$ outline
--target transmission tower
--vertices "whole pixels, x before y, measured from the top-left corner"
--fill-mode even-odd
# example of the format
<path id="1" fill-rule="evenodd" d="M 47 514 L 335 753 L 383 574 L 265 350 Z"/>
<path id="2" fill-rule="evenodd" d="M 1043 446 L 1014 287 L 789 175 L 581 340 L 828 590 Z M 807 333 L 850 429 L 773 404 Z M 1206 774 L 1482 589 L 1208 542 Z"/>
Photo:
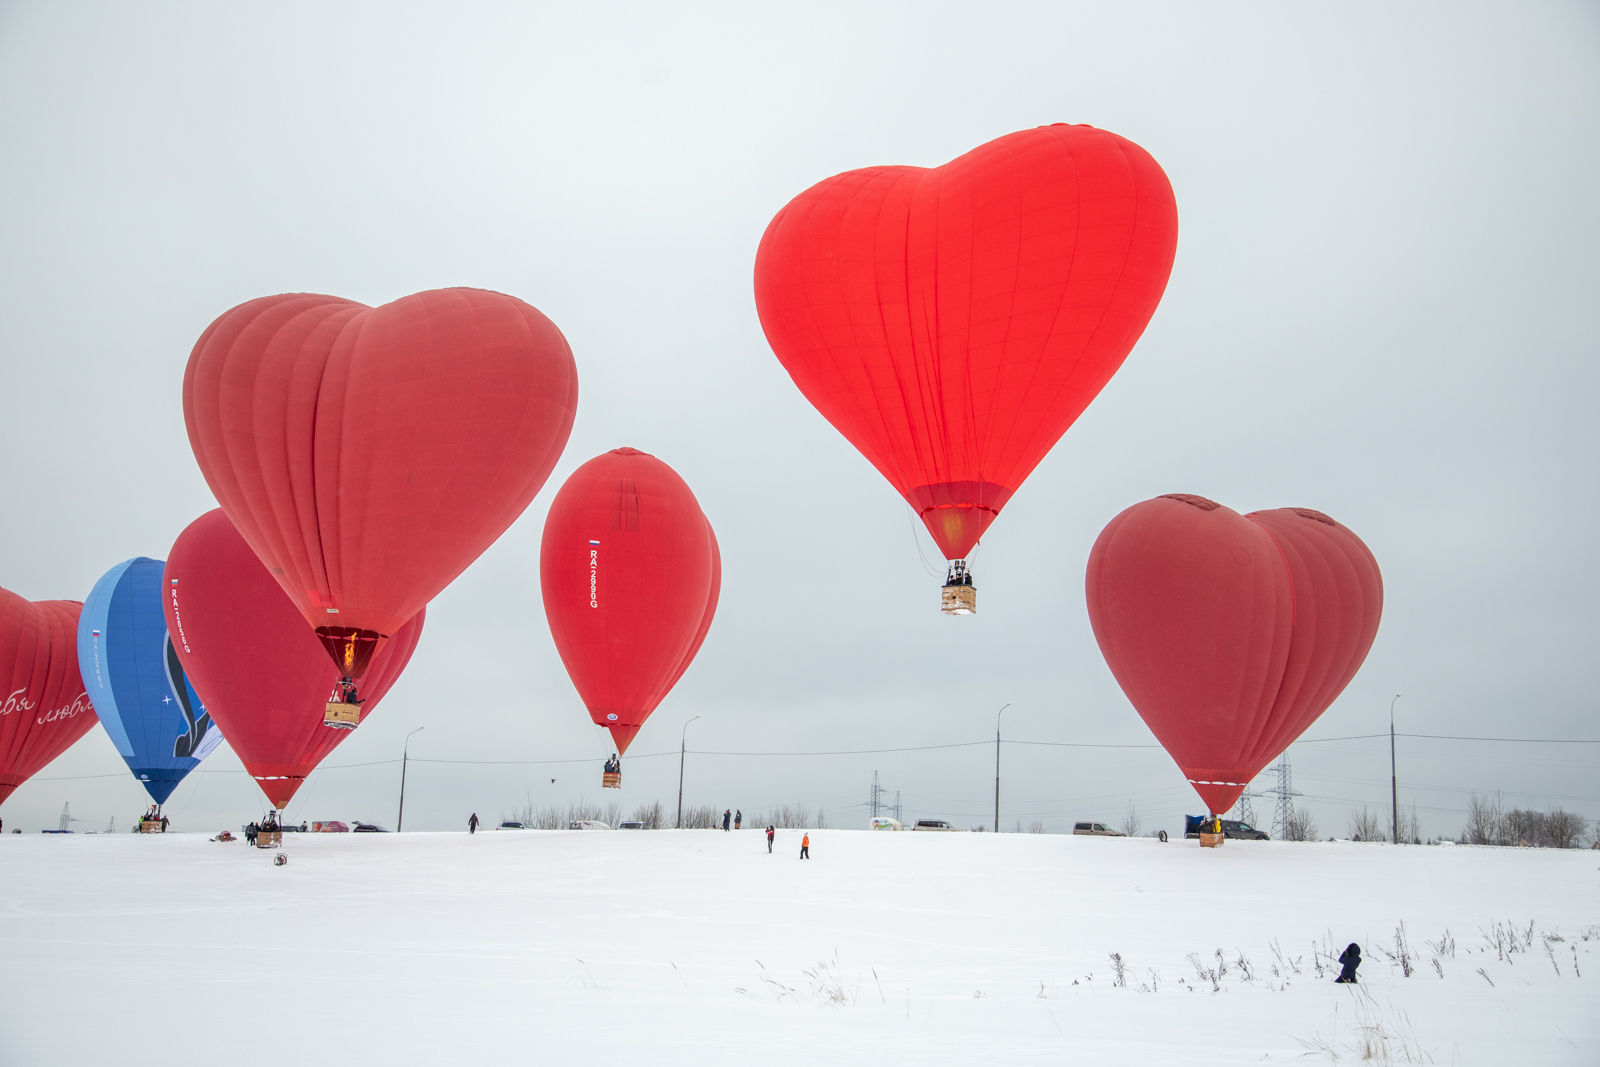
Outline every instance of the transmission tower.
<path id="1" fill-rule="evenodd" d="M 1289 824 L 1294 814 L 1293 798 L 1301 796 L 1299 792 L 1293 789 L 1292 780 L 1292 769 L 1286 753 L 1270 770 L 1277 776 L 1277 783 L 1271 790 L 1276 799 L 1272 831 L 1277 840 L 1287 840 Z"/>
<path id="2" fill-rule="evenodd" d="M 887 814 L 892 810 L 894 818 L 898 821 L 901 817 L 901 806 L 899 790 L 895 792 L 895 799 L 891 808 L 887 798 L 888 790 L 880 785 L 879 772 L 874 771 L 868 806 L 871 819 Z"/>

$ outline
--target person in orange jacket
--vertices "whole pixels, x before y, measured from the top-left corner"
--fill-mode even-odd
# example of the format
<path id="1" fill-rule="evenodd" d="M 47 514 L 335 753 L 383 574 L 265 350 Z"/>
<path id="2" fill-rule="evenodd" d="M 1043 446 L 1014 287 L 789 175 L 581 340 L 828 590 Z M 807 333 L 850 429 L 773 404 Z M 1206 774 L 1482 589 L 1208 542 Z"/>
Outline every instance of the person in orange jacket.
<path id="1" fill-rule="evenodd" d="M 802 839 L 800 854 L 800 858 L 805 859 L 809 859 L 809 835 L 807 832 Z"/>

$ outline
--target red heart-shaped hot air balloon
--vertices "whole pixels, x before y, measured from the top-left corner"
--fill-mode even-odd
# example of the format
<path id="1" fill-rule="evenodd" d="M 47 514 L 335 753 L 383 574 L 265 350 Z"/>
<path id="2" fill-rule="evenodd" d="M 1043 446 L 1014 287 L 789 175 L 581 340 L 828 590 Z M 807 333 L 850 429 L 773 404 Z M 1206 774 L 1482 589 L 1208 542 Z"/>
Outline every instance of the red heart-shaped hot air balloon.
<path id="1" fill-rule="evenodd" d="M 1122 512 L 1101 532 L 1090 555 L 1086 582 L 1089 617 L 1102 653 L 1127 697 L 1214 814 L 1229 810 L 1254 776 L 1309 727 L 1346 687 L 1363 662 L 1376 635 L 1382 611 L 1382 578 L 1372 553 L 1353 532 L 1320 512 L 1292 507 L 1243 515 L 1198 496 L 1176 494 L 1145 501 Z"/>
<path id="2" fill-rule="evenodd" d="M 315 767 L 348 735 L 349 730 L 325 728 L 325 703 L 341 676 L 297 609 L 220 508 L 203 514 L 182 532 L 169 553 L 164 571 L 166 624 L 183 669 L 214 721 L 275 808 L 282 809 Z M 407 621 L 372 659 L 362 685 L 361 722 L 368 718 L 407 665 L 423 627 L 424 611 Z"/>
<path id="3" fill-rule="evenodd" d="M 99 723 L 80 677 L 77 655 L 77 623 L 82 604 L 75 601 L 29 602 L 9 591 L 0 588 L 0 804 L 16 789 Z"/>
<path id="4" fill-rule="evenodd" d="M 777 213 L 762 238 L 755 264 L 755 303 L 769 343 L 805 397 L 907 498 L 949 560 L 963 560 L 1012 494 L 1116 372 L 1147 325 L 1164 291 L 1176 252 L 1177 214 L 1170 184 L 1156 161 L 1133 141 L 1088 126 L 1058 124 L 1002 136 L 938 168 L 883 166 L 845 172 L 807 189 Z"/>
<path id="5" fill-rule="evenodd" d="M 709 523 L 688 485 L 665 462 L 632 448 L 621 448 L 592 459 L 576 470 L 556 494 L 545 524 L 540 557 L 541 586 L 547 618 L 560 656 L 594 723 L 609 728 L 620 754 L 691 663 L 710 629 L 720 591 L 720 555 Z"/>
<path id="6" fill-rule="evenodd" d="M 553 323 L 532 306 L 504 294 L 465 288 L 424 292 L 375 308 L 329 296 L 290 294 L 252 300 L 225 313 L 206 330 L 191 353 L 184 380 L 184 410 L 190 441 L 205 478 L 223 509 L 321 639 L 346 679 L 359 678 L 379 646 L 467 567 L 519 516 L 543 485 L 568 440 L 577 402 L 576 369 L 568 343 Z"/>

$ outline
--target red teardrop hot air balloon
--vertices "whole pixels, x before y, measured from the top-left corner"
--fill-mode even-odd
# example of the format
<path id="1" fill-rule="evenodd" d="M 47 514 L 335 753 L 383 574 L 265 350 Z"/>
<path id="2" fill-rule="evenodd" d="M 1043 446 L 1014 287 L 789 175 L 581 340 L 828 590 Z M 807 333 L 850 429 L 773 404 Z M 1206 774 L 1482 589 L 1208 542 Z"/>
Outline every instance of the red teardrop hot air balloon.
<path id="1" fill-rule="evenodd" d="M 275 808 L 282 809 L 318 763 L 347 736 L 348 731 L 324 729 L 324 700 L 341 676 L 295 606 L 222 511 L 217 508 L 199 517 L 181 533 L 168 556 L 164 573 L 166 624 L 184 671 L 224 736 Z M 361 690 L 360 719 L 368 718 L 407 665 L 422 630 L 425 612 L 402 624 L 369 663 Z"/>
<path id="2" fill-rule="evenodd" d="M 329 296 L 291 294 L 254 299 L 223 314 L 200 336 L 183 379 L 185 420 L 196 459 L 222 508 L 315 631 L 340 670 L 346 695 L 382 644 L 485 550 L 526 508 L 546 480 L 570 434 L 577 401 L 576 369 L 567 341 L 549 319 L 521 300 L 491 291 L 460 288 L 424 292 L 375 308 Z"/>
<path id="3" fill-rule="evenodd" d="M 1382 613 L 1382 578 L 1373 555 L 1353 532 L 1320 512 L 1292 507 L 1242 515 L 1205 498 L 1177 493 L 1140 503 L 1122 512 L 1100 533 L 1089 558 L 1086 587 L 1090 620 L 1102 653 L 1125 694 L 1214 814 L 1229 810 L 1254 776 L 1306 730 L 1349 684 L 1372 646 Z"/>
<path id="4" fill-rule="evenodd" d="M 755 301 L 769 343 L 804 395 L 907 499 L 953 566 L 943 599 L 946 613 L 970 614 L 976 601 L 964 560 L 1010 497 L 1116 372 L 1144 330 L 1165 290 L 1176 248 L 1177 214 L 1170 183 L 1156 161 L 1134 142 L 1090 126 L 1059 124 L 1005 135 L 937 168 L 883 166 L 845 172 L 807 189 L 777 213 L 762 238 L 755 264 Z"/>
<path id="5" fill-rule="evenodd" d="M 77 655 L 77 623 L 82 604 L 73 600 L 30 602 L 9 591 L 0 588 L 0 698 L 0 803 L 4 802 L 16 788 L 76 742 L 98 723 L 80 676 Z"/>
<path id="6" fill-rule="evenodd" d="M 588 461 L 571 475 L 555 497 L 545 524 L 540 557 L 541 588 L 547 617 L 561 659 L 595 723 L 609 729 L 619 752 L 623 754 L 642 725 L 690 665 L 710 628 L 720 591 L 721 567 L 716 538 L 692 491 L 674 470 L 655 457 L 631 448 L 619 448 Z"/>

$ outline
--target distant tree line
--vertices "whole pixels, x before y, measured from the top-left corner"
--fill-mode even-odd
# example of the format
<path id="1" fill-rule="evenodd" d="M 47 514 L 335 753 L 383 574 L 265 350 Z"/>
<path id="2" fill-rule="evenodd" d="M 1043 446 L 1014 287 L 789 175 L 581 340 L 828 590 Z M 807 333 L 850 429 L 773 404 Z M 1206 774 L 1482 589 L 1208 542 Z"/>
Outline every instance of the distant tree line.
<path id="1" fill-rule="evenodd" d="M 1465 844 L 1571 848 L 1581 847 L 1589 828 L 1588 819 L 1555 805 L 1545 812 L 1518 808 L 1506 809 L 1500 796 L 1484 797 L 1472 794 L 1467 819 L 1460 839 Z M 1590 843 L 1594 842 L 1598 829 L 1590 835 Z"/>

